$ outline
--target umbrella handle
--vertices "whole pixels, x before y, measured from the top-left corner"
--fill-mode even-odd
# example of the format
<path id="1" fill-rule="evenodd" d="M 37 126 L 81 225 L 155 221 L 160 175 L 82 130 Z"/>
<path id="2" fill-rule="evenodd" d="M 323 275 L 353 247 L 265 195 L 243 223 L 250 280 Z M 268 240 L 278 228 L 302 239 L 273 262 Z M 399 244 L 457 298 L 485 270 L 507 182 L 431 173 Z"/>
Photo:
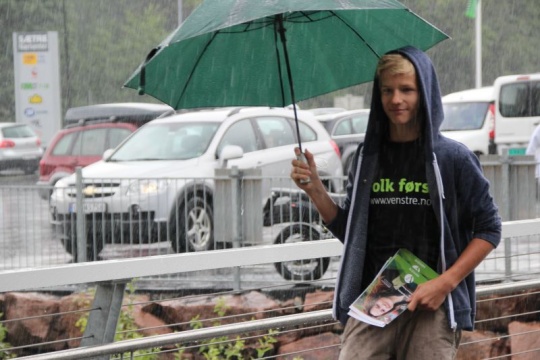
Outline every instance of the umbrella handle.
<path id="1" fill-rule="evenodd" d="M 297 160 L 298 160 L 302 162 L 307 164 L 307 160 L 304 153 L 302 151 L 300 154 L 296 156 Z M 308 179 L 300 180 L 299 182 L 302 184 L 307 184 L 311 182 L 311 180 L 309 177 Z"/>

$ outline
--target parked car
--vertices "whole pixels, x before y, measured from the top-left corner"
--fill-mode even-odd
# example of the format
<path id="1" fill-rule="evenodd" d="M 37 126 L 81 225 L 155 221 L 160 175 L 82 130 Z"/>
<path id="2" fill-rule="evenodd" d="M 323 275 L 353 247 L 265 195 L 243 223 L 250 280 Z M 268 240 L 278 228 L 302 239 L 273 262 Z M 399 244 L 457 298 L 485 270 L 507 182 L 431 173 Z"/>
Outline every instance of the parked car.
<path id="1" fill-rule="evenodd" d="M 354 157 L 355 152 L 359 144 L 363 143 L 367 126 L 370 109 L 359 109 L 357 110 L 343 111 L 341 112 L 316 116 L 317 119 L 322 123 L 338 146 L 341 154 L 341 158 L 344 174 L 348 173 Z"/>
<path id="2" fill-rule="evenodd" d="M 37 183 L 39 196 L 48 201 L 54 185 L 59 179 L 74 173 L 77 167 L 84 167 L 101 159 L 105 150 L 114 148 L 139 127 L 153 119 L 168 113 L 174 113 L 171 107 L 165 105 L 141 103 L 109 103 L 70 108 L 67 110 L 64 121 L 66 125 L 64 129 L 60 130 L 51 141 L 44 154 L 39 164 L 39 179 Z"/>
<path id="3" fill-rule="evenodd" d="M 312 108 L 308 110 L 313 113 L 316 116 L 339 113 L 347 110 L 345 108 L 333 107 L 328 107 L 326 108 Z"/>
<path id="4" fill-rule="evenodd" d="M 171 114 L 175 112 L 170 106 L 162 104 L 144 103 L 107 103 L 105 104 L 99 104 L 69 108 L 66 112 L 64 122 L 65 126 L 78 124 L 82 121 L 107 121 L 128 122 L 140 126 L 165 114 Z"/>
<path id="5" fill-rule="evenodd" d="M 243 169 L 260 168 L 264 179 L 262 188 L 263 196 L 262 208 L 266 197 L 270 196 L 270 177 L 288 177 L 297 140 L 293 111 L 287 109 L 265 108 L 235 108 L 199 111 L 171 116 L 151 121 L 134 133 L 113 151 L 107 151 L 102 160 L 82 169 L 84 208 L 88 232 L 88 254 L 98 254 L 110 234 L 121 238 L 122 234 L 130 234 L 130 242 L 142 242 L 171 241 L 172 248 L 178 252 L 214 249 L 213 202 L 215 169 L 225 167 Z M 329 177 L 324 181 L 330 190 L 342 191 L 342 171 L 339 160 L 339 150 L 325 129 L 308 111 L 298 111 L 299 125 L 302 142 L 324 166 L 320 170 L 321 175 Z M 72 254 L 76 252 L 76 242 L 73 235 L 76 210 L 76 176 L 72 175 L 58 181 L 51 196 L 50 209 L 66 250 Z M 97 232 L 103 236 L 90 236 L 91 232 Z"/>
<path id="6" fill-rule="evenodd" d="M 71 126 L 61 130 L 56 134 L 39 163 L 39 179 L 37 183 L 39 196 L 44 200 L 48 200 L 52 192 L 54 184 L 59 180 L 74 173 L 77 167 L 84 167 L 93 163 L 101 159 L 105 150 L 116 147 L 116 146 L 139 127 L 131 123 L 105 122 L 94 123 L 90 121 L 81 125 Z"/>
<path id="7" fill-rule="evenodd" d="M 465 145 L 478 156 L 495 153 L 494 142 L 494 95 L 493 86 L 466 90 L 452 93 L 442 97 L 444 116 L 444 120 L 440 128 L 443 135 L 460 142 Z"/>
<path id="8" fill-rule="evenodd" d="M 507 152 L 510 155 L 525 155 L 525 151 L 531 136 L 536 126 L 540 124 L 540 73 L 534 74 L 510 75 L 498 77 L 494 82 L 495 94 L 495 132 L 494 137 L 497 148 L 497 153 L 502 154 Z"/>
<path id="9" fill-rule="evenodd" d="M 38 168 L 39 161 L 43 154 L 43 150 L 41 146 L 41 140 L 31 127 L 25 124 L 15 123 L 0 123 L 0 170 L 13 169 L 21 169 L 27 174 L 34 173 Z"/>

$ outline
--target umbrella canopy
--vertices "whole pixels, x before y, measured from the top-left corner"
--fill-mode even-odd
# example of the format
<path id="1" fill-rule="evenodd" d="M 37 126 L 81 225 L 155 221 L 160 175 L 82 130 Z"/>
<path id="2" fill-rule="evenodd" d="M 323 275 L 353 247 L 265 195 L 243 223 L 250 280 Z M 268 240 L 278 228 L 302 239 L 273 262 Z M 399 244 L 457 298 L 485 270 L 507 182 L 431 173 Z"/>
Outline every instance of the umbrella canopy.
<path id="1" fill-rule="evenodd" d="M 177 109 L 228 106 L 286 106 L 299 101 L 372 80 L 378 58 L 387 51 L 409 45 L 425 50 L 449 37 L 397 1 L 391 0 L 206 0 L 186 19 L 184 23 L 148 55 L 147 59 L 129 78 L 125 86 L 150 95 Z M 294 82 L 294 99 L 291 91 L 291 82 Z M 288 68 L 286 54 L 289 60 Z"/>

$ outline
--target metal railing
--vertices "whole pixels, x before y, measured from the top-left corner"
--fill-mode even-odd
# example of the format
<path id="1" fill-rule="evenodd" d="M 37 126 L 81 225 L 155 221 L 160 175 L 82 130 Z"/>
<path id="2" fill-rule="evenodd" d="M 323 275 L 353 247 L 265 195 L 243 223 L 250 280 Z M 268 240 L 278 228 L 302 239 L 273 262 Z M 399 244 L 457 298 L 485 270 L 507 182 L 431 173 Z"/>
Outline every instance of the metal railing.
<path id="1" fill-rule="evenodd" d="M 114 289 L 136 277 L 158 276 L 173 273 L 233 267 L 241 267 L 267 263 L 308 259 L 341 255 L 342 244 L 334 238 L 312 242 L 305 242 L 181 254 L 173 254 L 148 257 L 64 265 L 40 269 L 25 269 L 0 272 L 0 292 L 5 292 L 45 288 L 64 285 L 98 283 L 98 290 L 92 307 L 95 311 L 90 315 L 89 324 L 93 323 L 95 327 L 86 331 L 83 338 L 95 336 L 90 334 L 105 334 L 105 325 L 118 318 L 110 309 L 119 309 L 124 288 L 120 286 L 120 291 Z M 290 331 L 300 326 L 322 328 L 335 324 L 331 316 L 331 310 L 318 311 L 270 318 L 182 332 L 114 343 L 100 338 L 81 348 L 25 357 L 29 359 L 79 359 L 118 354 L 128 354 L 133 357 L 135 350 L 159 348 L 156 353 L 167 352 L 168 346 L 174 345 L 176 349 L 195 341 L 199 344 L 206 339 L 212 339 L 224 335 L 246 334 L 255 331 L 278 329 L 278 333 Z M 494 285 L 485 286 L 478 288 L 478 296 L 518 293 L 532 289 L 539 290 L 540 282 L 537 273 L 530 275 L 534 278 L 515 282 L 509 279 L 505 282 Z M 503 234 L 505 238 L 538 234 L 540 227 L 540 219 L 504 222 Z M 108 301 L 99 298 L 101 285 L 105 289 L 101 294 L 108 293 Z M 92 321 L 92 317 L 95 312 L 100 320 Z M 103 317 L 106 308 L 108 312 L 107 316 Z M 509 272 L 501 268 L 501 273 Z M 466 342 L 461 347 L 468 346 Z M 314 351 L 312 348 L 304 351 Z M 521 314 L 514 314 L 517 318 Z"/>
<path id="2" fill-rule="evenodd" d="M 56 199 L 62 201 L 66 209 L 60 214 L 56 202 L 48 202 L 39 198 L 36 186 L 0 186 L 1 215 L 0 220 L 0 271 L 28 267 L 43 267 L 77 261 L 96 260 L 165 254 L 208 247 L 213 249 L 234 246 L 272 244 L 281 231 L 280 224 L 296 220 L 288 213 L 277 214 L 277 221 L 264 224 L 265 210 L 263 200 L 267 199 L 273 189 L 292 191 L 297 189 L 288 177 L 278 178 L 265 178 L 253 170 L 220 169 L 213 179 L 184 178 L 180 179 L 140 179 L 138 184 L 164 181 L 168 183 L 168 199 L 175 198 L 167 204 L 163 201 L 155 206 L 161 210 L 145 211 L 144 204 L 151 202 L 150 197 L 141 194 L 135 198 L 127 198 L 124 194 L 126 189 L 119 191 L 116 202 L 122 205 L 122 210 L 106 208 L 104 213 L 97 205 L 106 204 L 97 195 L 96 188 L 110 190 L 113 180 L 93 181 L 88 184 L 87 195 L 83 195 L 82 184 L 79 189 L 72 189 Z M 534 173 L 535 164 L 533 158 L 527 156 L 517 157 L 483 156 L 481 160 L 486 175 L 491 183 L 491 190 L 504 221 L 535 218 L 540 215 L 540 205 Z M 197 204 L 200 214 L 209 213 L 210 224 L 214 227 L 213 241 L 204 243 L 204 222 L 190 229 L 188 214 Z M 77 216 L 76 207 L 82 208 L 91 199 L 94 205 L 84 216 Z M 187 183 L 198 191 L 177 195 L 174 191 Z M 181 237 L 191 230 L 199 230 L 200 237 Z M 310 206 L 305 206 L 304 212 L 310 212 Z M 530 237 L 530 242 L 538 241 Z M 177 211 L 171 210 L 174 204 Z M 83 259 L 85 251 L 88 257 Z"/>
<path id="3" fill-rule="evenodd" d="M 156 288 L 156 278 L 160 281 L 161 290 L 214 286 L 239 291 L 266 286 L 291 286 L 308 282 L 315 286 L 332 287 L 342 246 L 320 231 L 320 221 L 313 218 L 313 209 L 309 203 L 295 197 L 294 186 L 288 178 L 263 178 L 255 173 L 218 173 L 214 179 L 213 207 L 215 227 L 219 232 L 218 243 L 227 243 L 233 248 L 204 252 L 175 254 L 171 239 L 150 245 L 137 243 L 142 234 L 129 232 L 118 237 L 116 243 L 105 245 L 99 254 L 94 250 L 93 262 L 69 263 L 77 260 L 67 252 L 62 240 L 55 236 L 50 223 L 49 203 L 39 200 L 35 186 L 0 186 L 0 196 L 3 211 L 0 223 L 0 292 L 74 290 L 97 283 L 97 302 L 90 312 L 88 332 L 83 337 L 82 345 L 88 350 L 104 351 L 94 345 L 107 343 L 114 335 L 109 324 L 116 322 L 113 314 L 103 315 L 97 308 L 120 309 L 126 283 L 136 278 L 141 289 Z M 540 236 L 538 219 L 504 222 L 502 243 L 476 270 L 479 283 L 513 283 L 512 287 L 528 286 L 540 274 Z M 515 159 L 503 158 L 482 159 L 484 170 L 492 185 L 494 198 L 501 208 L 509 204 L 501 213 L 508 218 L 536 218 L 538 209 L 533 163 L 526 157 Z M 283 281 L 273 264 L 331 258 L 331 262 L 323 277 L 315 279 L 312 274 L 302 275 L 295 281 Z M 299 221 L 318 228 L 317 242 L 289 243 L 282 241 L 284 229 L 293 234 Z M 268 323 L 286 328 L 300 319 L 313 317 L 322 322 L 319 326 L 324 330 L 330 320 L 328 309 L 324 316 L 303 314 L 273 320 Z M 284 200 L 286 205 L 266 208 L 261 222 L 259 209 L 262 205 L 263 189 L 273 189 L 277 202 Z M 260 326 L 250 322 L 246 328 L 224 327 L 225 331 L 251 331 L 251 326 Z M 140 224 L 141 218 L 130 218 L 118 220 L 125 225 Z M 70 223 L 73 235 L 80 231 L 81 222 Z M 211 334 L 214 330 L 201 330 L 192 332 L 203 339 L 207 331 Z M 108 352 L 125 343 L 103 345 Z M 172 334 L 170 340 L 182 342 L 182 336 L 192 336 L 187 333 L 177 338 Z M 293 201 L 300 211 L 294 214 L 290 207 Z M 94 232 L 89 236 L 94 244 L 99 240 Z M 250 274 L 259 272 L 265 275 L 252 279 Z M 316 240 L 310 232 L 303 240 Z M 171 183 L 190 179 L 169 179 Z M 78 238 L 69 238 L 73 247 Z M 207 193 L 203 191 L 199 193 L 204 200 Z M 169 236 L 169 231 L 156 236 Z M 96 219 L 95 215 L 89 215 L 88 220 Z M 96 333 L 103 337 L 96 342 Z M 142 233 L 153 237 L 152 232 Z M 101 331 L 109 326 L 109 332 Z M 90 222 L 91 227 L 98 228 Z"/>

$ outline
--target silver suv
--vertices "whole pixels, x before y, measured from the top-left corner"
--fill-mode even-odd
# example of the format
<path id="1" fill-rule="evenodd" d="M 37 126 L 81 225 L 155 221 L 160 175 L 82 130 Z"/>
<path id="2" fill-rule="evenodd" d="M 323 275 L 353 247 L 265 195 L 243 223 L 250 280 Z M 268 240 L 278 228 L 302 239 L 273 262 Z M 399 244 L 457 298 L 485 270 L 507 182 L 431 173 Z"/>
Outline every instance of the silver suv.
<path id="1" fill-rule="evenodd" d="M 214 235 L 213 203 L 215 170 L 223 167 L 244 169 L 259 168 L 263 176 L 261 214 L 264 201 L 271 195 L 271 177 L 288 177 L 297 140 L 292 110 L 278 108 L 230 108 L 178 114 L 149 122 L 134 133 L 115 150 L 106 152 L 104 159 L 82 169 L 84 209 L 88 239 L 87 252 L 95 257 L 103 247 L 104 243 L 113 242 L 128 243 L 170 241 L 173 249 L 178 252 L 214 249 Z M 333 191 L 342 191 L 342 170 L 338 148 L 322 125 L 308 112 L 299 111 L 299 124 L 302 142 L 315 156 L 322 177 L 327 175 L 326 186 Z M 75 175 L 57 181 L 50 204 L 54 224 L 59 228 L 66 250 L 73 254 L 76 250 L 74 232 L 76 221 L 76 178 Z"/>

